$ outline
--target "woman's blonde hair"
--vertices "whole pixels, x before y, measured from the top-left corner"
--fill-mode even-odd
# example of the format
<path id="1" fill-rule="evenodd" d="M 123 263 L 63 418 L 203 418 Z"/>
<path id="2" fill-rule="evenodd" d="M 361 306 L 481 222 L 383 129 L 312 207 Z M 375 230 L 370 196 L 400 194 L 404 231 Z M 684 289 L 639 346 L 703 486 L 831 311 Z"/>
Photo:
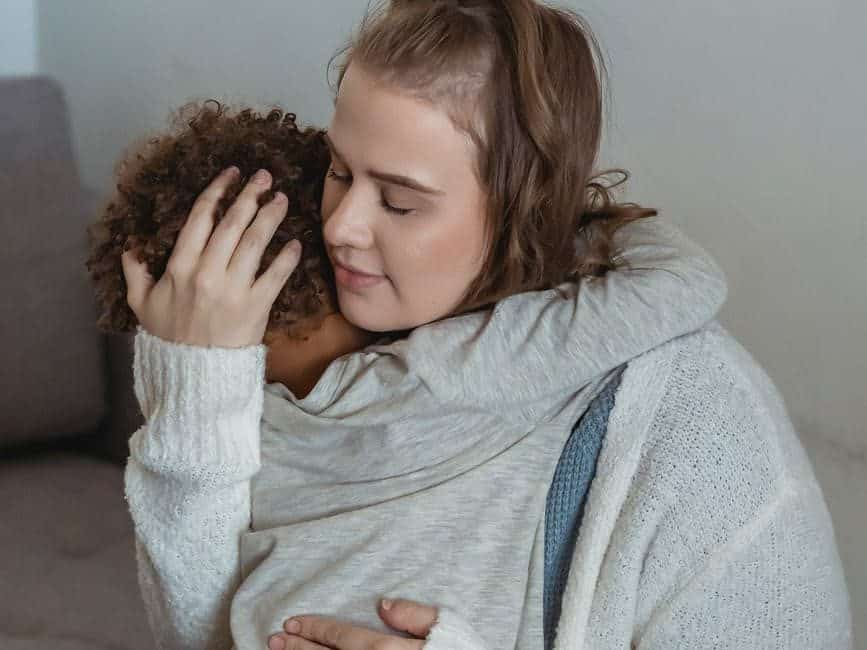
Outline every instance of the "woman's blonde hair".
<path id="1" fill-rule="evenodd" d="M 574 12 L 543 5 L 533 0 L 393 0 L 379 4 L 366 14 L 351 41 L 335 55 L 329 65 L 340 56 L 336 93 L 350 62 L 358 62 L 382 81 L 446 110 L 455 126 L 470 137 L 478 148 L 477 175 L 488 196 L 486 227 L 488 247 L 482 268 L 450 316 L 486 307 L 503 298 L 524 291 L 554 288 L 566 281 L 601 275 L 622 264 L 612 240 L 615 230 L 631 221 L 658 214 L 656 210 L 614 201 L 610 190 L 628 179 L 627 171 L 613 168 L 593 175 L 601 137 L 605 67 L 597 41 L 583 19 Z M 612 171 L 623 174 L 622 180 L 607 186 L 603 178 Z"/>

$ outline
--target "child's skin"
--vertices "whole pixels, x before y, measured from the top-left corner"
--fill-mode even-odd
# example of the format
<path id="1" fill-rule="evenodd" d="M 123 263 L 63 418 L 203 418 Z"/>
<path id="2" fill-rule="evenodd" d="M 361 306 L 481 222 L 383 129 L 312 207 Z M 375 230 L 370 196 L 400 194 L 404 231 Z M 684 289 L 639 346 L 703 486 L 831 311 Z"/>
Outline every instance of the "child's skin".
<path id="1" fill-rule="evenodd" d="M 377 339 L 379 335 L 359 328 L 348 322 L 339 312 L 327 315 L 319 329 L 308 334 L 306 341 L 289 338 L 284 332 L 266 331 L 263 342 L 267 346 L 266 365 L 266 383 L 279 382 L 283 384 L 299 399 L 306 397 L 315 386 L 321 376 L 332 361 L 340 356 L 363 348 Z"/>

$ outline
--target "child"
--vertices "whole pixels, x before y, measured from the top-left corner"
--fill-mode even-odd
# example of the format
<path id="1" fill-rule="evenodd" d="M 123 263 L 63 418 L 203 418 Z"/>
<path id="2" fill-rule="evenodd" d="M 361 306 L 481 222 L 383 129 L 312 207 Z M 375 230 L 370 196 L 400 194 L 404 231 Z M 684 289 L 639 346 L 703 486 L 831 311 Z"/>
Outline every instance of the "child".
<path id="1" fill-rule="evenodd" d="M 302 242 L 302 259 L 271 309 L 265 342 L 280 342 L 270 350 L 267 376 L 270 381 L 280 380 L 300 396 L 307 394 L 330 359 L 321 355 L 324 349 L 332 354 L 362 347 L 378 337 L 347 322 L 338 312 L 333 271 L 324 249 L 321 231 L 320 202 L 324 177 L 329 164 L 329 151 L 321 129 L 297 127 L 295 115 L 275 108 L 264 116 L 248 108 L 234 112 L 214 100 L 202 103 L 192 102 L 178 109 L 169 131 L 131 146 L 117 165 L 116 194 L 106 206 L 98 221 L 89 227 L 91 250 L 86 263 L 102 312 L 96 325 L 104 332 L 131 332 L 137 321 L 127 302 L 121 255 L 127 248 L 137 248 L 155 280 L 162 276 L 176 240 L 195 199 L 220 170 L 235 164 L 241 171 L 241 180 L 220 200 L 215 217 L 218 224 L 248 178 L 261 168 L 269 169 L 273 177 L 272 187 L 259 198 L 259 206 L 268 203 L 279 190 L 289 199 L 287 214 L 264 253 L 258 274 L 268 267 L 285 243 L 297 238 Z M 288 356 L 306 372 L 286 372 L 284 358 Z"/>

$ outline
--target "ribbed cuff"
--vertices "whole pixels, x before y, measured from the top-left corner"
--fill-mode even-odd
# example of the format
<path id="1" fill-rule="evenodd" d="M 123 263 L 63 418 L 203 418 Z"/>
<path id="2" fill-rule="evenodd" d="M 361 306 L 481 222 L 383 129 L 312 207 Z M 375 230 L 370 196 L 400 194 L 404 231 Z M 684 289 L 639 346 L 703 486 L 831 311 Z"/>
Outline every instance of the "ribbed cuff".
<path id="1" fill-rule="evenodd" d="M 451 608 L 439 606 L 437 621 L 431 628 L 424 645 L 424 650 L 486 650 L 485 643 L 464 618 Z"/>
<path id="2" fill-rule="evenodd" d="M 214 470 L 233 474 L 254 472 L 259 467 L 259 436 L 263 399 L 266 346 L 262 344 L 239 348 L 205 347 L 167 341 L 149 333 L 139 325 L 134 342 L 134 389 L 146 423 L 130 440 L 130 449 L 143 464 L 174 474 L 187 474 L 191 478 L 203 471 Z"/>

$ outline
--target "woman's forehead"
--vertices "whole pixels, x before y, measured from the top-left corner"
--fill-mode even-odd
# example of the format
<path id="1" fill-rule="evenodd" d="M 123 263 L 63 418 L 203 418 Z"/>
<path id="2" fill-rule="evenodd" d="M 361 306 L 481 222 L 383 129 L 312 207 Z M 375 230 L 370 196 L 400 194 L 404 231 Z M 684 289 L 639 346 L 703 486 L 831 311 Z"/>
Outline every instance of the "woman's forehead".
<path id="1" fill-rule="evenodd" d="M 333 153 L 337 153 L 344 163 L 353 166 L 374 166 L 385 172 L 407 175 L 406 168 L 418 169 L 417 174 L 440 175 L 452 172 L 465 173 L 468 165 L 472 165 L 474 153 L 472 143 L 463 133 L 458 131 L 445 111 L 407 92 L 380 83 L 366 71 L 351 65 L 344 77 L 328 133 Z M 437 186 L 433 178 L 419 180 L 423 184 Z"/>

